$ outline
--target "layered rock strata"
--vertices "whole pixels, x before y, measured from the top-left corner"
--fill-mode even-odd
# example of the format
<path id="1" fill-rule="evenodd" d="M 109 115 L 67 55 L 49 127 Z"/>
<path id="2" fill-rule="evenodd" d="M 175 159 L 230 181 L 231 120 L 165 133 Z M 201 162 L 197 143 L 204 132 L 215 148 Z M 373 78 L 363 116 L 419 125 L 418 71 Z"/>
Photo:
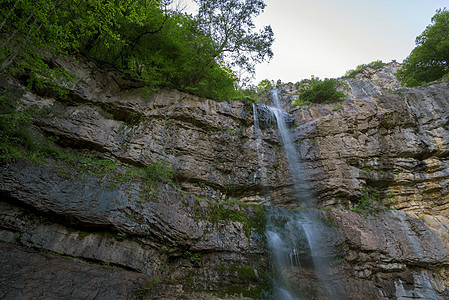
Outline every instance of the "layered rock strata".
<path id="1" fill-rule="evenodd" d="M 76 73 L 79 81 L 66 88 L 68 96 L 61 99 L 48 88 L 27 91 L 11 81 L 2 80 L 2 88 L 42 111 L 35 121 L 35 132 L 56 141 L 60 149 L 74 154 L 87 151 L 94 156 L 112 161 L 118 166 L 112 173 L 89 172 L 93 167 L 78 161 L 71 165 L 60 158 L 49 158 L 44 162 L 34 163 L 21 160 L 4 163 L 0 169 L 0 238 L 1 256 L 0 297 L 7 299 L 25 298 L 176 299 L 234 299 L 238 297 L 268 298 L 270 293 L 269 258 L 264 234 L 266 210 L 261 204 L 270 204 L 288 208 L 301 207 L 301 197 L 295 195 L 276 127 L 267 110 L 259 105 L 260 131 L 254 127 L 253 105 L 242 101 L 218 102 L 171 90 L 150 93 L 139 83 L 128 79 L 115 70 L 80 59 L 78 64 L 59 59 L 55 62 Z M 304 176 L 316 200 L 315 210 L 322 220 L 319 250 L 314 255 L 329 260 L 329 286 L 349 299 L 447 299 L 449 288 L 448 242 L 449 235 L 448 205 L 449 93 L 447 81 L 416 88 L 401 88 L 391 75 L 398 68 L 390 65 L 379 71 L 368 71 L 357 78 L 346 82 L 348 99 L 339 103 L 306 105 L 291 110 L 290 125 L 305 171 Z M 149 182 L 143 177 L 129 175 L 131 167 L 145 168 L 156 163 L 170 165 L 173 170 L 173 184 L 163 178 Z M 397 210 L 387 210 L 379 205 L 360 211 L 358 204 L 369 196 L 369 191 L 374 191 L 392 203 Z M 290 276 L 310 289 L 317 285 L 314 278 L 306 283 L 295 267 Z"/>

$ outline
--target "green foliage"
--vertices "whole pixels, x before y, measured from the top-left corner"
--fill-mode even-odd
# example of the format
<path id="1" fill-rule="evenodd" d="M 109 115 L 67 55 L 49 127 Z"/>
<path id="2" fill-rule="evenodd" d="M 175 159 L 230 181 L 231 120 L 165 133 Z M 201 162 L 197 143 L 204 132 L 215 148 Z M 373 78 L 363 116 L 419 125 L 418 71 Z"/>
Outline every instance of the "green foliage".
<path id="1" fill-rule="evenodd" d="M 146 299 L 146 298 L 155 287 L 161 283 L 161 281 L 159 280 L 155 280 L 149 282 L 145 285 L 142 286 L 136 290 L 136 300 L 141 300 Z"/>
<path id="2" fill-rule="evenodd" d="M 230 0 L 226 1 L 216 0 L 195 0 L 199 7 L 199 11 L 195 19 L 201 32 L 212 39 L 212 55 L 219 61 L 229 61 L 229 67 L 236 66 L 254 74 L 254 64 L 261 62 L 266 58 L 270 58 L 274 55 L 270 48 L 274 40 L 272 30 L 270 26 L 266 26 L 259 32 L 254 32 L 255 26 L 253 18 L 259 15 L 264 9 L 266 4 L 261 0 Z"/>
<path id="3" fill-rule="evenodd" d="M 121 267 L 114 264 L 112 264 L 108 262 L 103 262 L 101 265 L 102 267 L 110 269 L 122 269 Z"/>
<path id="4" fill-rule="evenodd" d="M 249 88 L 247 89 L 238 89 L 237 94 L 238 92 L 238 96 L 235 98 L 247 101 L 253 103 L 259 103 L 258 97 L 258 93 L 253 89 Z"/>
<path id="5" fill-rule="evenodd" d="M 425 221 L 425 220 L 427 217 L 427 216 L 423 214 L 420 214 L 416 217 L 419 219 Z"/>
<path id="6" fill-rule="evenodd" d="M 313 78 L 304 82 L 307 83 L 307 86 L 301 89 L 299 97 L 292 105 L 300 105 L 311 102 L 314 103 L 328 103 L 340 101 L 344 99 L 345 97 L 344 93 L 335 89 L 341 84 L 335 79 L 327 79 L 321 80 L 317 78 Z"/>
<path id="7" fill-rule="evenodd" d="M 56 5 L 64 1 L 46 0 L 4 0 L 0 12 L 0 39 L 1 43 L 0 52 L 0 72 L 7 71 L 12 74 L 23 75 L 30 77 L 30 81 L 36 81 L 41 84 L 44 76 L 50 82 L 57 82 L 61 80 L 67 80 L 70 76 L 62 69 L 48 64 L 44 58 L 44 54 L 64 54 L 74 40 L 71 37 L 71 33 L 65 30 L 65 25 L 60 22 L 55 22 L 59 15 L 60 9 Z"/>
<path id="8" fill-rule="evenodd" d="M 245 280 L 256 280 L 257 278 L 254 268 L 244 265 L 237 265 L 235 267 L 239 275 L 240 279 Z M 232 264 L 231 267 L 233 267 Z"/>
<path id="9" fill-rule="evenodd" d="M 329 265 L 332 266 L 342 265 L 346 263 L 346 259 L 344 258 L 335 258 L 334 260 L 329 262 Z"/>
<path id="10" fill-rule="evenodd" d="M 226 276 L 230 276 L 230 271 L 236 278 L 231 279 L 232 285 L 226 284 L 217 292 L 215 294 L 224 298 L 229 298 L 230 294 L 235 296 L 231 299 L 239 299 L 243 296 L 252 299 L 272 299 L 270 292 L 273 288 L 273 281 L 271 275 L 264 269 L 261 266 L 257 267 L 241 264 L 222 264 L 214 269 Z"/>
<path id="11" fill-rule="evenodd" d="M 118 241 L 122 241 L 126 239 L 128 237 L 126 233 L 119 232 L 119 234 L 118 232 L 115 236 L 115 239 Z"/>
<path id="12" fill-rule="evenodd" d="M 173 175 L 172 168 L 167 162 L 163 161 L 161 162 L 157 162 L 153 163 L 145 168 L 145 173 L 148 178 L 153 181 L 159 180 L 163 180 L 169 183 L 173 184 Z"/>
<path id="13" fill-rule="evenodd" d="M 164 161 L 151 163 L 146 168 L 128 167 L 125 172 L 118 173 L 118 165 L 112 160 L 84 154 L 77 154 L 65 152 L 58 149 L 53 142 L 58 138 L 45 138 L 32 133 L 33 114 L 39 113 L 37 111 L 25 110 L 21 108 L 20 103 L 10 96 L 5 93 L 0 95 L 0 162 L 8 162 L 14 159 L 20 158 L 35 162 L 41 161 L 48 157 L 56 158 L 57 160 L 55 172 L 64 178 L 70 179 L 71 175 L 66 171 L 69 169 L 75 169 L 80 173 L 100 177 L 109 176 L 119 182 L 126 182 L 138 178 L 143 180 L 142 190 L 148 192 L 146 196 L 154 197 L 154 192 L 157 181 L 161 180 L 173 185 L 173 174 L 171 166 Z"/>
<path id="14" fill-rule="evenodd" d="M 362 188 L 362 194 L 355 206 L 351 209 L 354 211 L 363 212 L 372 212 L 380 209 L 384 207 L 391 208 L 396 202 L 394 201 L 395 195 L 390 193 L 382 193 L 379 189 L 374 187 L 367 186 Z"/>
<path id="15" fill-rule="evenodd" d="M 83 174 L 87 174 L 98 177 L 111 176 L 118 167 L 116 163 L 111 160 L 107 159 L 98 158 L 98 157 L 85 154 L 78 154 L 63 152 L 59 151 L 59 155 L 57 157 L 61 163 L 61 168 L 74 168 L 79 172 Z M 64 176 L 62 170 L 56 172 L 64 177 L 70 178 L 70 176 Z"/>
<path id="16" fill-rule="evenodd" d="M 385 63 L 380 60 L 376 60 L 368 64 L 362 64 L 357 66 L 355 70 L 350 70 L 345 73 L 344 77 L 349 78 L 355 78 L 356 75 L 363 72 L 366 68 L 379 69 L 386 65 L 386 63 Z"/>
<path id="17" fill-rule="evenodd" d="M 252 19 L 260 13 L 265 6 L 261 0 L 237 1 L 197 0 L 200 7 L 199 14 L 195 17 L 167 9 L 170 0 L 4 0 L 0 12 L 0 72 L 27 77 L 30 82 L 34 82 L 41 85 L 45 82 L 50 82 L 56 87 L 63 81 L 69 81 L 72 76 L 46 58 L 50 55 L 80 54 L 111 64 L 135 78 L 145 82 L 153 90 L 163 87 L 169 87 L 216 99 L 232 99 L 240 96 L 235 89 L 238 78 L 229 67 L 240 67 L 253 73 L 253 65 L 273 55 L 270 48 L 273 41 L 273 34 L 270 27 L 266 27 L 262 32 L 255 33 Z"/>
<path id="18" fill-rule="evenodd" d="M 323 218 L 322 216 L 321 219 L 326 226 L 331 227 L 337 227 L 337 226 L 333 217 L 331 216 L 333 215 L 325 214 Z"/>
<path id="19" fill-rule="evenodd" d="M 344 109 L 342 105 L 336 105 L 332 108 L 332 112 L 333 111 L 343 110 Z"/>
<path id="20" fill-rule="evenodd" d="M 381 194 L 380 194 L 379 190 L 372 187 L 367 186 L 367 187 L 362 188 L 362 194 L 358 201 L 357 205 L 360 209 L 365 210 L 374 208 L 377 204 L 381 204 L 382 202 Z"/>
<path id="21" fill-rule="evenodd" d="M 274 82 L 271 81 L 267 79 L 264 80 L 263 80 L 258 84 L 257 91 L 258 93 L 262 93 L 267 91 L 271 91 L 275 86 Z"/>
<path id="22" fill-rule="evenodd" d="M 201 253 L 197 252 L 185 251 L 183 254 L 183 258 L 189 259 L 191 263 L 195 263 L 199 261 L 201 258 Z"/>
<path id="23" fill-rule="evenodd" d="M 24 143 L 30 144 L 30 137 L 27 129 L 32 123 L 32 118 L 27 112 L 18 110 L 18 104 L 19 103 L 6 94 L 0 95 L 0 160 L 7 161 L 24 156 L 18 146 Z"/>
<path id="24" fill-rule="evenodd" d="M 31 126 L 33 123 L 33 114 L 39 113 L 30 109 L 25 109 L 18 100 L 8 94 L 4 92 L 0 94 L 0 161 L 8 162 L 14 159 L 22 158 L 31 161 L 39 161 L 46 156 L 59 157 L 61 153 L 58 149 L 54 147 L 50 139 L 46 139 L 39 137 L 32 133 Z"/>
<path id="25" fill-rule="evenodd" d="M 366 173 L 370 173 L 371 171 L 372 170 L 368 167 L 365 167 L 361 169 L 362 171 Z"/>
<path id="26" fill-rule="evenodd" d="M 429 82 L 440 79 L 445 75 L 449 73 L 449 11 L 446 9 L 440 10 L 432 17 L 432 24 L 427 27 L 422 34 L 417 37 L 415 42 L 417 46 L 412 51 L 410 55 L 404 60 L 402 68 L 396 74 L 397 78 L 407 86 L 415 86 L 422 85 Z"/>

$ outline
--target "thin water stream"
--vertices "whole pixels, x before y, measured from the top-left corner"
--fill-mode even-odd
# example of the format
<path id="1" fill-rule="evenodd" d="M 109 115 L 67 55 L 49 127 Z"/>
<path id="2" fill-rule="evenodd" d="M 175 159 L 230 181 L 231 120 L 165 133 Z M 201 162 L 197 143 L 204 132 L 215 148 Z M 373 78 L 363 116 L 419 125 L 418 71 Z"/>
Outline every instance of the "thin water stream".
<path id="1" fill-rule="evenodd" d="M 313 207 L 313 203 L 310 191 L 304 179 L 304 169 L 284 117 L 286 113 L 281 108 L 279 91 L 275 89 L 272 93 L 274 106 L 268 107 L 275 119 L 289 167 L 298 202 L 298 207 L 306 207 L 308 208 L 294 211 L 272 206 L 269 213 L 266 231 L 266 235 L 272 258 L 273 267 L 275 271 L 274 278 L 275 289 L 274 294 L 275 300 L 325 299 L 341 299 L 335 292 L 331 292 L 325 285 L 326 278 L 329 262 L 322 253 L 321 247 L 323 246 L 322 233 L 326 228 L 321 221 Z M 257 110 L 254 106 L 255 132 L 258 137 L 261 133 L 258 121 Z M 263 166 L 260 166 L 263 173 Z"/>

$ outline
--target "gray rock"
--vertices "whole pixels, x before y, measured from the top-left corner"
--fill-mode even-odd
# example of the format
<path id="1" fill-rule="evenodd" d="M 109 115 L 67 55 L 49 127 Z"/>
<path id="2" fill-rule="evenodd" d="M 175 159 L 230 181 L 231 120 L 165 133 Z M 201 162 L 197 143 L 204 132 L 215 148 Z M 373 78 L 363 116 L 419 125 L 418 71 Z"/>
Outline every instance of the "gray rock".
<path id="1" fill-rule="evenodd" d="M 68 167 L 55 158 L 39 164 L 19 160 L 0 166 L 0 264 L 0 297 L 5 299 L 28 298 L 81 298 L 128 299 L 136 296 L 137 290 L 148 299 L 229 299 L 271 289 L 267 272 L 270 263 L 263 232 L 265 219 L 264 209 L 236 203 L 236 199 L 255 204 L 268 203 L 286 208 L 298 208 L 301 200 L 295 194 L 288 165 L 272 117 L 263 105 L 255 106 L 259 116 L 260 131 L 254 128 L 253 105 L 240 101 L 214 101 L 171 90 L 162 90 L 148 95 L 140 83 L 125 77 L 115 70 L 81 59 L 79 64 L 57 58 L 57 63 L 77 73 L 79 81 L 67 87 L 69 95 L 65 104 L 46 96 L 52 94 L 44 90 L 30 92 L 4 78 L 0 84 L 29 105 L 46 108 L 49 113 L 36 119 L 35 132 L 59 138 L 58 145 L 74 152 L 85 150 L 118 163 L 120 172 L 129 165 L 143 167 L 164 161 L 173 168 L 175 187 L 160 179 L 149 189 L 142 178 L 122 182 L 110 174 L 85 174 L 75 165 Z M 398 65 L 390 64 L 380 70 L 369 69 L 348 81 L 347 100 L 339 103 L 309 104 L 286 113 L 304 169 L 304 178 L 314 195 L 317 208 L 328 206 L 315 214 L 323 223 L 312 230 L 315 236 L 310 239 L 316 246 L 315 259 L 327 261 L 325 286 L 349 299 L 448 299 L 449 220 L 448 215 L 449 91 L 447 82 L 436 82 L 424 87 L 402 88 L 394 78 Z M 387 211 L 378 205 L 371 212 L 359 213 L 352 210 L 368 188 L 372 188 L 394 201 L 398 211 Z M 283 272 L 300 287 L 314 287 L 318 281 L 311 268 L 301 273 L 295 266 Z M 284 106 L 288 107 L 295 90 L 293 85 L 284 91 Z"/>

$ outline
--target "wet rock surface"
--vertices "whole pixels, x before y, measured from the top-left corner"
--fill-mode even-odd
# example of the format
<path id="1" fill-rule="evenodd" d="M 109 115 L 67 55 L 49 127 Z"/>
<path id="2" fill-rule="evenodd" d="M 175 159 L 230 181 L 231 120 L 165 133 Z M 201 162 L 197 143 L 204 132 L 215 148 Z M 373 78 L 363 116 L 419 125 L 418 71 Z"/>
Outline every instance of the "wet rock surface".
<path id="1" fill-rule="evenodd" d="M 269 278 L 270 255 L 266 247 L 266 209 L 256 204 L 269 203 L 293 210 L 302 205 L 295 193 L 274 118 L 265 106 L 256 106 L 260 130 L 254 127 L 253 105 L 242 101 L 218 102 L 171 90 L 148 94 L 140 83 L 128 79 L 115 70 L 82 60 L 76 65 L 64 60 L 57 61 L 79 75 L 79 82 L 68 88 L 68 99 L 57 99 L 47 90 L 27 91 L 13 83 L 1 80 L 2 88 L 12 90 L 30 106 L 45 108 L 45 113 L 36 118 L 35 127 L 42 135 L 53 138 L 61 148 L 74 153 L 86 151 L 103 159 L 108 158 L 120 166 L 117 174 L 92 174 L 74 165 L 68 165 L 55 158 L 38 163 L 15 161 L 0 166 L 0 297 L 6 299 L 28 298 L 143 299 L 224 299 L 268 298 L 271 285 Z M 449 222 L 448 218 L 449 86 L 446 81 L 415 88 L 401 88 L 392 75 L 398 67 L 394 64 L 380 70 L 369 70 L 348 81 L 347 100 L 339 103 L 311 104 L 292 109 L 285 114 L 304 168 L 304 177 L 316 200 L 315 216 L 323 222 L 314 229 L 315 258 L 326 262 L 326 286 L 344 299 L 447 299 L 449 295 Z M 148 185 L 145 178 L 120 179 L 127 166 L 145 167 L 162 161 L 173 168 L 174 184 L 159 179 Z M 297 264 L 290 269 L 281 270 L 317 299 L 327 298 L 316 287 L 318 280 L 310 270 L 299 274 Z M 396 210 L 387 210 L 381 204 L 369 210 L 357 210 L 359 201 L 373 190 L 392 202 Z M 302 250 L 302 262 L 311 254 Z"/>

